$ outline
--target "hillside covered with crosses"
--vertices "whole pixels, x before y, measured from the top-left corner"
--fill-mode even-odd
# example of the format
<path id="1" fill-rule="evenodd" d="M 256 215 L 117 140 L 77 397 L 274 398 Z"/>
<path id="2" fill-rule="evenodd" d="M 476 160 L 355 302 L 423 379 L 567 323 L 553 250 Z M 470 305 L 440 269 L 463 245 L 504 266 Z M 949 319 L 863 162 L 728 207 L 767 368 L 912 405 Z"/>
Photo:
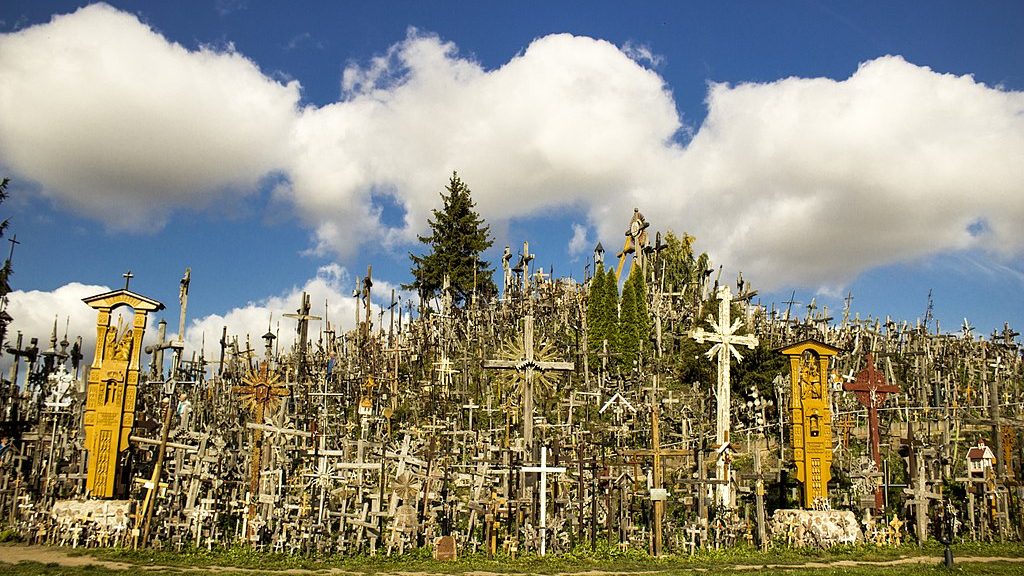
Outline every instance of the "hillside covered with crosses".
<path id="1" fill-rule="evenodd" d="M 85 299 L 97 315 L 95 358 L 87 358 L 56 329 L 36 347 L 6 334 L 4 354 L 13 360 L 0 390 L 0 521 L 31 542 L 81 546 L 212 547 L 240 545 L 298 553 L 395 554 L 426 546 L 442 559 L 468 550 L 493 554 L 550 554 L 605 542 L 658 555 L 732 546 L 819 546 L 870 541 L 885 545 L 911 540 L 1016 541 L 1022 539 L 1022 356 L 1016 333 L 1007 325 L 1002 334 L 943 333 L 928 319 L 869 318 L 802 305 L 762 306 L 746 280 L 726 281 L 690 235 L 663 230 L 637 210 L 627 219 L 622 251 L 597 248 L 585 282 L 551 277 L 536 267 L 527 242 L 494 265 L 479 259 L 491 240 L 464 184 L 453 176 L 413 265 L 411 288 L 420 295 L 416 309 L 371 310 L 372 271 L 361 282 L 358 325 L 344 333 L 321 321 L 305 295 L 286 318 L 297 333 L 294 346 L 280 347 L 274 333 L 250 337 L 223 326 L 218 359 L 197 355 L 147 320 L 166 305 L 125 287 Z M 180 330 L 184 331 L 189 288 L 188 271 L 180 283 Z M 157 345 L 143 346 L 145 331 L 158 331 Z"/>

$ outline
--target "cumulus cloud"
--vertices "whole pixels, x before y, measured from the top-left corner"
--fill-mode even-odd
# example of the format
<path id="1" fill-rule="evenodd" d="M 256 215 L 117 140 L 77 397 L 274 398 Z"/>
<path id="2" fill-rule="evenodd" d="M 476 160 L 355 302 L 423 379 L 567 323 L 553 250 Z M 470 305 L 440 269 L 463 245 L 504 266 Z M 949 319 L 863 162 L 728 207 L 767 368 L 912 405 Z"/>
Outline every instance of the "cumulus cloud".
<path id="1" fill-rule="evenodd" d="M 472 188 L 479 211 L 490 220 L 532 215 L 555 207 L 610 204 L 613 199 L 640 195 L 647 184 L 644 172 L 658 172 L 675 152 L 671 142 L 681 125 L 671 96 L 659 75 L 642 67 L 609 42 L 563 34 L 537 39 L 521 54 L 499 68 L 489 71 L 459 53 L 454 45 L 412 30 L 407 38 L 365 66 L 351 65 L 342 76 L 343 101 L 320 108 L 306 108 L 297 125 L 289 196 L 304 219 L 315 228 L 320 249 L 345 256 L 367 239 L 392 243 L 412 242 L 424 226 L 441 190 L 453 170 Z M 380 197 L 387 197 L 406 212 L 403 225 L 389 228 L 382 222 Z"/>
<path id="2" fill-rule="evenodd" d="M 691 213 L 671 212 L 678 218 L 691 217 L 700 241 L 714 253 L 716 260 L 740 268 L 761 285 L 834 286 L 849 282 L 864 270 L 881 265 L 910 261 L 940 252 L 982 249 L 1000 257 L 1020 252 L 1024 245 L 1020 224 L 1024 219 L 1024 94 L 988 87 L 968 76 L 941 74 L 895 57 L 884 57 L 865 63 L 846 80 L 789 78 L 768 84 L 712 85 L 708 97 L 709 116 L 687 149 L 680 166 L 679 188 L 690 198 Z M 672 210 L 671 193 L 662 189 L 658 210 Z"/>
<path id="3" fill-rule="evenodd" d="M 40 351 L 48 349 L 50 345 L 49 339 L 56 323 L 58 342 L 66 336 L 72 345 L 78 336 L 82 336 L 83 350 L 82 370 L 93 361 L 95 346 L 97 312 L 81 300 L 110 291 L 110 287 L 70 283 L 51 291 L 32 290 L 28 291 L 16 290 L 9 293 L 6 311 L 13 317 L 6 336 L 7 345 L 15 345 L 19 331 L 23 336 L 23 346 L 28 346 L 31 338 L 37 338 Z M 10 365 L 11 357 L 5 353 L 2 364 L 4 370 Z M 111 321 L 116 325 L 117 318 Z M 117 312 L 124 312 L 123 307 Z"/>
<path id="4" fill-rule="evenodd" d="M 233 50 L 188 49 L 167 40 L 132 16 L 100 4 L 0 38 L 0 164 L 41 184 L 43 191 L 67 205 L 118 226 L 142 226 L 178 207 L 199 205 L 228 191 L 250 192 L 260 177 L 279 172 L 284 178 L 275 191 L 313 232 L 315 250 L 345 260 L 363 245 L 395 247 L 415 242 L 453 169 L 471 187 L 481 215 L 497 227 L 511 219 L 556 213 L 582 215 L 596 238 L 619 241 L 633 206 L 648 215 L 654 228 L 695 233 L 699 248 L 762 288 L 842 286 L 865 270 L 942 253 L 974 251 L 1005 258 L 1024 252 L 1024 93 L 986 86 L 970 77 L 945 74 L 890 56 L 863 63 L 848 79 L 788 78 L 769 83 L 708 86 L 706 121 L 696 129 L 685 125 L 663 77 L 642 64 L 657 64 L 652 48 L 636 44 L 619 47 L 598 39 L 560 34 L 537 39 L 504 65 L 488 70 L 439 37 L 415 31 L 369 62 L 349 64 L 341 77 L 339 102 L 297 109 L 300 86 L 276 82 Z M 677 140 L 681 130 L 694 135 L 685 146 Z M 578 229 L 566 253 L 579 249 Z"/>
<path id="5" fill-rule="evenodd" d="M 281 165 L 283 146 L 295 117 L 299 93 L 298 83 L 283 85 L 263 75 L 254 63 L 234 51 L 209 48 L 193 51 L 171 42 L 132 15 L 98 3 L 68 15 L 55 16 L 51 22 L 0 36 L 0 164 L 19 176 L 36 181 L 47 196 L 120 230 L 158 227 L 171 210 L 184 207 L 201 208 L 230 194 L 241 195 L 251 192 L 259 181 Z"/>
<path id="6" fill-rule="evenodd" d="M 588 231 L 586 226 L 576 223 L 572 223 L 573 234 L 568 244 L 568 251 L 569 255 L 574 257 L 586 251 L 590 246 L 591 242 L 588 236 Z"/>

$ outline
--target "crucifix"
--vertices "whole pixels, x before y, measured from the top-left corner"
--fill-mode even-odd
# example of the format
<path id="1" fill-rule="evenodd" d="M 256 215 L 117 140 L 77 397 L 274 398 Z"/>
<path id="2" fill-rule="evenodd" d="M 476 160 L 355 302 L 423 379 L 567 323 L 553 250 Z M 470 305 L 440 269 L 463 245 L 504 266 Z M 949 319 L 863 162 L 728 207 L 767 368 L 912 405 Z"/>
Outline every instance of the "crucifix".
<path id="1" fill-rule="evenodd" d="M 526 315 L 523 319 L 523 336 L 522 357 L 518 359 L 500 360 L 485 360 L 482 364 L 483 368 L 513 370 L 522 375 L 522 387 L 523 433 L 526 449 L 532 452 L 533 434 L 533 386 L 536 373 L 550 370 L 555 371 L 572 371 L 575 367 L 574 362 L 556 361 L 545 361 L 537 358 L 534 344 L 533 315 Z"/>
<path id="2" fill-rule="evenodd" d="M 879 439 L 878 407 L 884 402 L 888 394 L 901 392 L 899 387 L 889 384 L 884 375 L 875 368 L 873 355 L 869 352 L 866 356 L 866 367 L 858 373 L 854 382 L 843 383 L 843 390 L 854 392 L 861 404 L 867 408 L 869 420 L 869 441 L 872 457 L 878 470 L 882 469 Z M 882 511 L 884 500 L 881 488 L 876 488 L 875 495 L 875 505 L 876 511 Z"/>
<path id="3" fill-rule="evenodd" d="M 242 384 L 234 387 L 233 391 L 238 394 L 241 402 L 253 415 L 253 424 L 264 424 L 268 411 L 272 412 L 280 406 L 282 399 L 290 395 L 288 387 L 281 383 L 279 375 L 270 372 L 269 362 L 265 361 L 255 370 L 250 370 L 242 380 Z M 259 484 L 262 467 L 264 429 L 254 429 L 250 465 L 249 488 L 254 500 L 259 492 Z M 250 503 L 248 516 L 250 520 L 256 516 L 256 506 Z"/>
<path id="4" fill-rule="evenodd" d="M 547 466 L 547 447 L 541 447 L 540 466 L 530 466 L 521 468 L 524 473 L 539 473 L 541 482 L 540 491 L 540 555 L 544 556 L 546 552 L 547 522 L 546 508 L 547 502 L 547 477 L 548 473 L 566 473 L 566 467 L 551 467 Z"/>
<path id="5" fill-rule="evenodd" d="M 696 328 L 691 337 L 699 343 L 716 342 L 705 354 L 710 359 L 717 359 L 718 366 L 716 396 L 717 400 L 716 427 L 716 441 L 719 455 L 716 465 L 717 480 L 721 482 L 718 486 L 718 500 L 723 507 L 731 508 L 733 497 L 730 482 L 730 470 L 726 448 L 730 441 L 730 365 L 732 356 L 738 362 L 742 361 L 742 356 L 733 344 L 742 345 L 752 349 L 758 345 L 758 339 L 753 336 L 742 336 L 735 334 L 743 324 L 743 319 L 730 322 L 732 295 L 728 285 L 719 286 L 716 296 L 720 301 L 717 323 L 709 318 L 708 322 L 712 328 L 713 332 L 706 332 L 701 328 Z"/>

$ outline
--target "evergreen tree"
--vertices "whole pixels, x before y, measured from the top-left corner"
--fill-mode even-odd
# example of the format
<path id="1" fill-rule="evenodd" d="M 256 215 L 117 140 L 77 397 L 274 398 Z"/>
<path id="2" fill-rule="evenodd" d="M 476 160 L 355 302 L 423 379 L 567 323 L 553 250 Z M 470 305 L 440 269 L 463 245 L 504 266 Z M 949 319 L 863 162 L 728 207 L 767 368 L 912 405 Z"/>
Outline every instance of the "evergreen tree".
<path id="1" fill-rule="evenodd" d="M 637 309 L 634 285 L 631 281 L 633 275 L 632 268 L 630 274 L 623 286 L 619 315 L 619 324 L 617 334 L 617 344 L 616 351 L 621 369 L 627 372 L 634 368 L 637 357 L 636 329 L 637 317 Z"/>
<path id="2" fill-rule="evenodd" d="M 586 316 L 587 324 L 587 339 L 589 363 L 595 369 L 600 366 L 600 354 L 603 349 L 603 342 L 608 332 L 606 318 L 607 318 L 605 298 L 605 274 L 603 263 L 598 263 L 594 276 L 591 280 L 588 291 Z"/>
<path id="3" fill-rule="evenodd" d="M 12 264 L 10 259 L 7 259 L 0 270 L 0 298 L 4 298 L 11 291 L 9 281 L 12 272 Z M 7 188 L 10 180 L 4 177 L 0 182 L 0 204 L 8 198 Z M 0 224 L 0 238 L 2 238 L 9 225 L 9 219 L 4 219 Z"/>
<path id="4" fill-rule="evenodd" d="M 497 292 L 493 279 L 493 270 L 488 262 L 481 260 L 481 254 L 492 245 L 488 226 L 474 209 L 475 205 L 468 187 L 454 171 L 445 192 L 441 192 L 442 210 L 432 209 L 433 219 L 428 220 L 432 233 L 427 236 L 417 236 L 420 242 L 429 246 L 429 252 L 421 257 L 410 253 L 414 282 L 402 286 L 406 289 L 416 289 L 425 299 L 437 295 L 444 285 L 444 276 L 448 276 L 454 304 L 459 305 L 468 302 L 475 288 L 477 297 L 489 298 L 494 296 Z"/>
<path id="5" fill-rule="evenodd" d="M 630 370 L 640 361 L 648 350 L 651 323 L 646 299 L 647 295 L 646 284 L 642 270 L 638 268 L 631 268 L 630 273 L 623 287 L 622 299 L 620 308 L 617 351 L 620 359 L 620 364 L 624 370 Z"/>
<path id="6" fill-rule="evenodd" d="M 619 351 L 620 343 L 618 326 L 619 320 L 619 295 L 615 272 L 611 267 L 605 271 L 605 278 L 603 284 L 602 320 L 605 332 L 603 336 L 608 342 L 608 351 L 614 355 Z M 619 363 L 613 359 L 609 359 L 609 369 Z"/>

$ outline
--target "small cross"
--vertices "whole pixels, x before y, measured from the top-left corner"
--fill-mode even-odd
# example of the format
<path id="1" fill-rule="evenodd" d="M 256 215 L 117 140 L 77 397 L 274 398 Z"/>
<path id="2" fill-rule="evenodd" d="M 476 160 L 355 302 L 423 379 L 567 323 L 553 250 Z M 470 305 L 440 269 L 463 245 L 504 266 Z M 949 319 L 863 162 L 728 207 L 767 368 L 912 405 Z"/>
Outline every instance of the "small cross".
<path id="1" fill-rule="evenodd" d="M 22 242 L 17 241 L 16 233 L 13 237 L 8 240 L 11 244 L 11 247 L 8 260 L 10 262 L 13 258 L 13 253 L 16 245 L 20 244 Z"/>
<path id="2" fill-rule="evenodd" d="M 130 281 L 134 276 L 130 269 L 126 273 L 122 274 L 122 277 L 125 278 L 125 290 L 128 290 Z"/>

